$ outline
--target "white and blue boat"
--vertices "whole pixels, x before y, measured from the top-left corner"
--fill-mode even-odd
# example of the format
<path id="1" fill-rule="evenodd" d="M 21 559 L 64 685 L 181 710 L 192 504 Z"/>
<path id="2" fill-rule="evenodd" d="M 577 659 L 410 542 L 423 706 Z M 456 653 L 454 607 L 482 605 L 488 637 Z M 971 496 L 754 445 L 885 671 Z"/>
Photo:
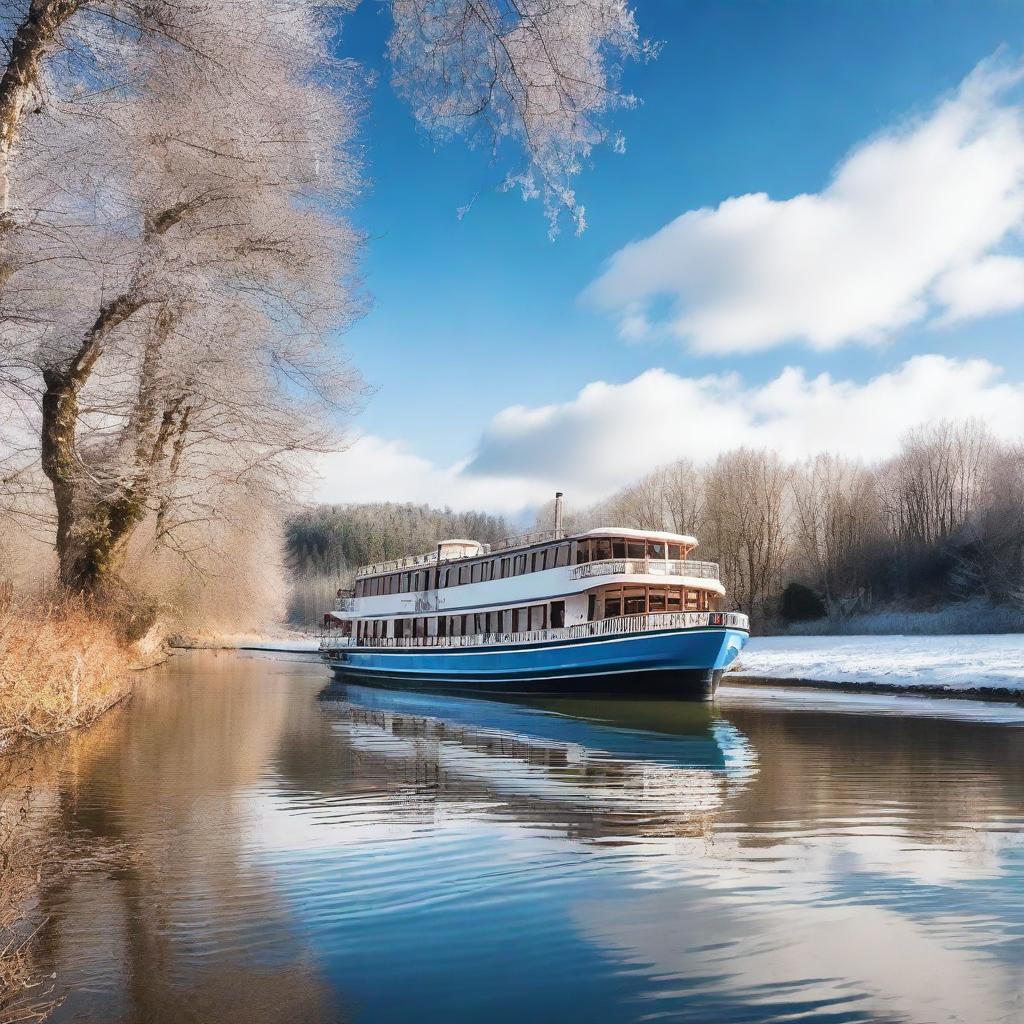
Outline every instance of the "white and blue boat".
<path id="1" fill-rule="evenodd" d="M 601 528 L 567 536 L 561 531 L 557 505 L 555 531 L 523 536 L 492 546 L 461 539 L 442 541 L 432 552 L 359 568 L 352 592 L 340 592 L 334 609 L 324 616 L 328 630 L 320 650 L 339 678 L 356 683 L 398 688 L 489 695 L 583 695 L 606 694 L 712 699 L 722 674 L 749 638 L 748 616 L 723 609 L 725 593 L 716 563 L 691 560 L 697 540 L 688 535 L 620 528 Z"/>

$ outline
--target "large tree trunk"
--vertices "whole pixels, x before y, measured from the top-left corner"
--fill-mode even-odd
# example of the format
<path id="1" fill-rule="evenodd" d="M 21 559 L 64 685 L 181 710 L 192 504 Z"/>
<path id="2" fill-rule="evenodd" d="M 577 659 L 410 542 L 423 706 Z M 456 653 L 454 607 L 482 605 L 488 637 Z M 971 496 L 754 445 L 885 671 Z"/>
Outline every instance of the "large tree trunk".
<path id="1" fill-rule="evenodd" d="M 80 460 L 77 448 L 77 426 L 80 394 L 102 352 L 103 342 L 110 332 L 145 304 L 140 298 L 125 294 L 103 307 L 70 362 L 60 367 L 49 367 L 43 371 L 45 388 L 42 400 L 41 449 L 42 468 L 53 489 L 57 518 L 56 542 L 61 582 L 73 590 L 93 592 L 109 566 L 107 530 L 79 505 Z"/>

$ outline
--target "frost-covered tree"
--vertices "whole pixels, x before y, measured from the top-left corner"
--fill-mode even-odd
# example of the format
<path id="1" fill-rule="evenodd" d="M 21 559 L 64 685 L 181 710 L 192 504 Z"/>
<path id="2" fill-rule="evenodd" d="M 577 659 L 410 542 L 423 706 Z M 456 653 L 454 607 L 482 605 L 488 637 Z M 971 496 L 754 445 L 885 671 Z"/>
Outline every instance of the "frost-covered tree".
<path id="1" fill-rule="evenodd" d="M 355 74 L 333 52 L 338 11 L 313 0 L 8 0 L 0 3 L 0 26 L 9 59 L 0 83 L 0 387 L 4 388 L 5 442 L 0 469 L 12 489 L 45 477 L 51 492 L 62 581 L 92 591 L 114 573 L 129 541 L 145 523 L 153 541 L 196 561 L 198 526 L 255 501 L 262 507 L 289 496 L 302 472 L 302 456 L 340 443 L 328 424 L 358 397 L 359 384 L 330 341 L 361 309 L 355 270 L 360 241 L 344 214 L 359 186 L 359 161 L 350 144 L 359 97 Z M 616 58 L 637 52 L 635 25 L 624 3 L 599 0 L 394 2 L 395 30 L 391 48 L 399 87 L 428 127 L 477 134 L 473 124 L 512 139 L 524 155 L 517 172 L 539 175 L 549 204 L 583 216 L 567 183 L 603 133 L 603 115 L 623 100 L 614 89 Z M 32 460 L 23 459 L 31 433 L 37 438 Z"/>

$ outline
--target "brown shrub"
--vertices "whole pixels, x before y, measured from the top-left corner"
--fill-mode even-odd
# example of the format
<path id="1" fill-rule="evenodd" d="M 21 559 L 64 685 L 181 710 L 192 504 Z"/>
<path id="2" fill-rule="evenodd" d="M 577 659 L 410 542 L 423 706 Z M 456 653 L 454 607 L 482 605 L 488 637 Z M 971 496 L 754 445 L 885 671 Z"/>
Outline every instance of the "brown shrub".
<path id="1" fill-rule="evenodd" d="M 60 734 L 89 723 L 128 695 L 131 685 L 132 647 L 109 617 L 96 613 L 80 601 L 69 600 L 45 607 L 10 607 L 0 611 L 0 748 L 17 738 L 39 739 Z"/>

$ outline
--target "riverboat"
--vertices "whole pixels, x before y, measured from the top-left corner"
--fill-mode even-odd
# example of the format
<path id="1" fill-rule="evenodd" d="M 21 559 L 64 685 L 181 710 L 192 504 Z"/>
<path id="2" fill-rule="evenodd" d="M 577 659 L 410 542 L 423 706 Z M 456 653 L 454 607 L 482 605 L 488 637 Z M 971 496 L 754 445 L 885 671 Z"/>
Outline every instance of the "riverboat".
<path id="1" fill-rule="evenodd" d="M 698 541 L 690 535 L 610 527 L 568 535 L 561 529 L 561 496 L 557 497 L 554 531 L 522 536 L 491 546 L 464 539 L 442 541 L 433 552 L 360 567 L 352 591 L 340 591 L 333 610 L 326 613 L 321 653 L 340 679 L 385 687 L 494 695 L 584 695 L 605 694 L 712 699 L 722 674 L 749 638 L 748 616 L 726 610 L 718 564 L 690 559 Z"/>

